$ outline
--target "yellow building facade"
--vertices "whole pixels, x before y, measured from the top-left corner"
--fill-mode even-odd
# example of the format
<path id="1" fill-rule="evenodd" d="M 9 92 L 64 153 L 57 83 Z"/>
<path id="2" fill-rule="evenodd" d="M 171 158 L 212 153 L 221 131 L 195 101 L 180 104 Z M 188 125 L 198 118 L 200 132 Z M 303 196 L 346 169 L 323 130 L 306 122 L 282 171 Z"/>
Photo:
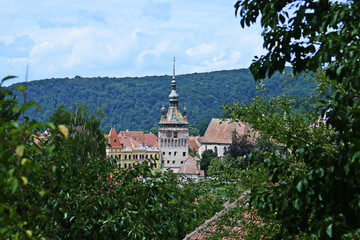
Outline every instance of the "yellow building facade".
<path id="1" fill-rule="evenodd" d="M 104 136 L 108 139 L 108 145 L 106 149 L 106 155 L 111 158 L 115 159 L 119 168 L 131 168 L 148 160 L 149 164 L 154 163 L 154 170 L 159 169 L 161 160 L 160 150 L 157 146 L 157 137 L 152 134 L 145 134 L 141 132 L 120 132 L 118 136 L 115 129 L 112 128 L 109 134 Z"/>

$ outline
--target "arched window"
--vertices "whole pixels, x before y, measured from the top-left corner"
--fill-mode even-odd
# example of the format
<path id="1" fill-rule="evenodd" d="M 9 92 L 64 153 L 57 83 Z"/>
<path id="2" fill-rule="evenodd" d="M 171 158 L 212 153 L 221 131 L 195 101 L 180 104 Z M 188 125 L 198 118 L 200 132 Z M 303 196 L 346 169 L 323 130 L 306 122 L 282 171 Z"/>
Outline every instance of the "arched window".
<path id="1" fill-rule="evenodd" d="M 214 151 L 217 155 L 218 151 L 217 146 L 214 147 Z"/>

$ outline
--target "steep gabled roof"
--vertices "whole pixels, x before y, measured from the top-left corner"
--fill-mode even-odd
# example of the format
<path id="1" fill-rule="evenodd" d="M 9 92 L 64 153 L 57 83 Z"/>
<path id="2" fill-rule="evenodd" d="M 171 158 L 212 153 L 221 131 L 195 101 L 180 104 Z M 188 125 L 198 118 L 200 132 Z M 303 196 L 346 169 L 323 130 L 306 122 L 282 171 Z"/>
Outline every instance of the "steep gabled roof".
<path id="1" fill-rule="evenodd" d="M 106 136 L 105 136 L 108 140 L 108 144 L 109 144 L 111 148 L 120 148 L 121 146 L 121 144 L 118 136 L 116 132 L 115 128 L 111 128 L 109 134 Z"/>
<path id="2" fill-rule="evenodd" d="M 182 165 L 181 166 L 178 173 L 188 174 L 195 175 L 199 175 L 200 177 L 204 177 L 204 170 L 200 170 L 198 167 L 197 161 L 198 162 L 201 160 L 197 157 L 190 156 L 184 161 L 186 162 Z"/>
<path id="3" fill-rule="evenodd" d="M 231 120 L 223 120 L 215 118 L 212 118 L 212 119 L 206 131 L 202 140 L 202 144 L 207 143 L 214 143 L 231 144 L 232 140 L 232 135 L 234 130 L 236 131 L 238 135 L 250 135 L 248 139 L 252 141 L 259 135 L 257 132 L 254 132 L 250 125 L 247 124 L 242 122 L 231 122 Z"/>

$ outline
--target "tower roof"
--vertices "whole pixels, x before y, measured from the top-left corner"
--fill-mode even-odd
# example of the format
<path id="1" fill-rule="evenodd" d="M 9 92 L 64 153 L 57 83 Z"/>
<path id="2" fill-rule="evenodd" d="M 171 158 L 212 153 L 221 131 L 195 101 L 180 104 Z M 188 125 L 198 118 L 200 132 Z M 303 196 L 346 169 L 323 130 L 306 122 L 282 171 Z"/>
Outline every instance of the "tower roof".
<path id="1" fill-rule="evenodd" d="M 175 58 L 174 56 L 173 65 L 173 74 L 171 83 L 172 85 L 172 89 L 169 95 L 170 105 L 174 105 L 174 106 L 176 105 L 177 107 L 178 103 L 179 95 L 176 91 L 176 87 L 175 72 Z"/>
<path id="2" fill-rule="evenodd" d="M 171 83 L 172 87 L 169 97 L 170 106 L 169 107 L 166 115 L 162 114 L 160 122 L 160 124 L 166 123 L 173 124 L 173 123 L 178 124 L 188 124 L 187 119 L 181 112 L 178 106 L 178 103 L 179 95 L 176 91 L 175 69 L 175 58 L 174 56 L 173 65 L 173 74 Z M 162 113 L 164 111 L 163 107 L 162 109 Z"/>

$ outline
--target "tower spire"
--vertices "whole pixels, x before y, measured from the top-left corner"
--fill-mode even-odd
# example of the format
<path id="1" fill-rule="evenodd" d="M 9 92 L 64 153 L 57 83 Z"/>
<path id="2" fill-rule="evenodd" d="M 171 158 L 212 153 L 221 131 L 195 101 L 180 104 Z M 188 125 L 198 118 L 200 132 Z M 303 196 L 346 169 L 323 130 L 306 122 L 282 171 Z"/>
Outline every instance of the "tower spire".
<path id="1" fill-rule="evenodd" d="M 176 91 L 176 87 L 175 72 L 175 58 L 174 56 L 173 65 L 173 75 L 171 83 L 172 87 L 172 89 L 170 95 L 169 94 L 170 104 L 172 106 L 178 106 L 178 102 L 179 96 Z"/>
<path id="2" fill-rule="evenodd" d="M 173 64 L 173 79 L 175 79 L 175 57 L 174 55 Z"/>

